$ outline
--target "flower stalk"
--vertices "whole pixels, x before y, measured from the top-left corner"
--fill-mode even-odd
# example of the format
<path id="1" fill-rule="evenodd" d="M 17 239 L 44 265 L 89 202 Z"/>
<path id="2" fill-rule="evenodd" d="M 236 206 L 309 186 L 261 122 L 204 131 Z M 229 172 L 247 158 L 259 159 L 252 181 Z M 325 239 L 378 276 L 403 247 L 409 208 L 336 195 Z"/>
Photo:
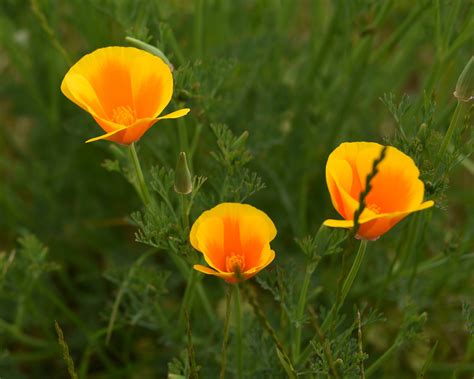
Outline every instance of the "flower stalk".
<path id="1" fill-rule="evenodd" d="M 439 170 L 441 162 L 448 149 L 450 143 L 456 130 L 460 128 L 464 122 L 465 118 L 472 106 L 472 102 L 474 99 L 474 55 L 466 65 L 459 77 L 456 86 L 456 88 L 453 94 L 458 101 L 454 113 L 447 131 L 442 141 L 440 149 L 437 158 L 437 170 Z"/>
<path id="2" fill-rule="evenodd" d="M 340 294 L 338 298 L 325 319 L 322 325 L 322 329 L 325 330 L 332 324 L 338 312 L 344 303 L 345 299 L 350 291 L 350 290 L 359 271 L 363 260 L 365 255 L 367 244 L 367 240 L 361 240 L 357 254 L 351 267 L 345 279 L 341 289 Z"/>
<path id="3" fill-rule="evenodd" d="M 129 153 L 131 162 L 135 172 L 135 185 L 140 196 L 145 206 L 145 207 L 149 206 L 151 201 L 151 197 L 147 186 L 145 180 L 144 176 L 135 147 L 135 143 L 129 144 Z"/>
<path id="4" fill-rule="evenodd" d="M 235 325 L 236 331 L 235 338 L 236 360 L 236 364 L 237 378 L 242 379 L 243 377 L 243 364 L 242 341 L 242 316 L 241 296 L 240 291 L 239 284 L 234 284 L 234 307 Z"/>
<path id="5" fill-rule="evenodd" d="M 231 305 L 233 290 L 229 284 L 226 293 L 226 311 L 224 323 L 223 337 L 221 357 L 221 362 L 220 379 L 224 379 L 226 370 L 227 358 L 227 353 L 228 335 L 230 320 L 231 309 Z"/>
<path id="6" fill-rule="evenodd" d="M 300 353 L 301 342 L 302 328 L 303 325 L 302 320 L 306 306 L 307 296 L 312 274 L 313 274 L 321 258 L 318 258 L 315 262 L 311 262 L 307 265 L 299 298 L 297 307 L 296 318 L 297 324 L 295 328 L 295 335 L 293 349 L 293 360 L 297 360 Z"/>

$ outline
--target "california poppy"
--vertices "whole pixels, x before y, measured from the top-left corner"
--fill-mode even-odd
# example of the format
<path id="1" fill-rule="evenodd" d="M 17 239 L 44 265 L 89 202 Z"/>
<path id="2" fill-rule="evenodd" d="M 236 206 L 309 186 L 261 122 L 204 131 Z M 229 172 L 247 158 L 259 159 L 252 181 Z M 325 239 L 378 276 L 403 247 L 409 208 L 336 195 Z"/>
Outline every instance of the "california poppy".
<path id="1" fill-rule="evenodd" d="M 158 117 L 171 100 L 173 89 L 173 78 L 169 67 L 159 58 L 145 51 L 131 47 L 114 47 L 99 48 L 82 58 L 72 66 L 65 76 L 61 85 L 61 90 L 66 97 L 89 113 L 106 133 L 100 136 L 88 140 L 88 142 L 104 139 L 128 145 L 140 139 L 145 132 L 159 120 L 182 117 L 188 113 L 189 109 L 185 108 L 160 117 Z"/>
<path id="2" fill-rule="evenodd" d="M 388 231 L 396 224 L 411 213 L 425 209 L 434 205 L 433 201 L 423 201 L 424 193 L 424 184 L 419 178 L 419 170 L 411 158 L 397 149 L 389 146 L 384 159 L 378 166 L 378 172 L 371 182 L 372 188 L 365 200 L 366 206 L 359 219 L 358 237 L 369 240 L 376 239 Z M 359 195 L 365 188 L 367 175 L 371 172 L 374 160 L 378 158 L 383 148 L 381 144 L 366 142 L 354 142 L 352 143 L 343 143 L 330 154 L 326 167 L 326 179 L 333 206 L 345 220 L 325 220 L 324 225 L 332 227 L 349 228 L 355 227 L 353 220 L 355 211 L 359 208 Z"/>
<path id="3" fill-rule="evenodd" d="M 271 263 L 275 257 L 275 253 L 270 247 L 270 242 L 275 238 L 277 231 L 272 221 L 265 213 L 250 205 L 235 203 L 222 203 L 202 214 L 195 222 L 191 229 L 190 240 L 193 247 L 204 255 L 204 259 L 210 267 L 195 264 L 194 269 L 203 273 L 220 277 L 229 282 L 234 283 L 242 279 L 249 279 Z"/>

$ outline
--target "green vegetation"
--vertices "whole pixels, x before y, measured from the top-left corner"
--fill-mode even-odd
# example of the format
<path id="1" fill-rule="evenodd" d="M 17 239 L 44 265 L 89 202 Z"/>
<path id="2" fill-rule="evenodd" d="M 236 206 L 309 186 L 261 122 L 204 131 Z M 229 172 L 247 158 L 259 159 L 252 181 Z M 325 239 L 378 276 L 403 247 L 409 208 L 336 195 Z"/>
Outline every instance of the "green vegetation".
<path id="1" fill-rule="evenodd" d="M 103 0 L 2 0 L 0 7 L 0 378 L 218 378 L 221 372 L 228 378 L 471 378 L 474 374 L 474 223 L 473 102 L 453 96 L 459 76 L 472 57 L 474 42 L 474 2 L 466 0 L 313 0 L 197 0 L 193 1 Z M 169 111 L 189 106 L 191 113 L 183 119 L 159 121 L 136 145 L 147 189 L 143 187 L 128 148 L 106 141 L 83 144 L 101 132 L 91 117 L 65 98 L 59 88 L 67 69 L 83 55 L 101 46 L 143 46 L 144 42 L 160 50 L 174 66 L 175 91 Z M 409 217 L 377 241 L 358 244 L 349 232 L 320 227 L 325 218 L 339 218 L 330 201 L 325 178 L 325 163 L 330 152 L 344 141 L 373 141 L 397 147 L 415 160 L 425 184 L 425 198 L 434 200 L 437 206 Z M 203 257 L 189 245 L 189 227 L 202 212 L 223 201 L 246 202 L 264 210 L 274 221 L 279 234 L 271 244 L 277 255 L 272 265 L 238 288 L 191 269 Z M 180 153 L 185 151 L 192 181 L 192 194 L 176 194 L 173 181 Z M 472 84 L 472 71 L 463 77 Z"/>

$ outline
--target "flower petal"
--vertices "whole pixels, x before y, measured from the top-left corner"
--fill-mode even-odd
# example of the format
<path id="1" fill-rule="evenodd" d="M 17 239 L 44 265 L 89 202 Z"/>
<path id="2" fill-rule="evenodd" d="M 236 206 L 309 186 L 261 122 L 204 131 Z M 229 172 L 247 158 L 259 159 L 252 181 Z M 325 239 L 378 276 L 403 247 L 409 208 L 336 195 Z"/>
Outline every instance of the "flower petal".
<path id="1" fill-rule="evenodd" d="M 186 115 L 190 112 L 190 109 L 188 108 L 185 108 L 178 110 L 163 116 L 158 117 L 158 120 L 167 119 L 174 119 L 182 117 Z"/>
<path id="2" fill-rule="evenodd" d="M 61 85 L 61 90 L 66 97 L 80 107 L 92 115 L 104 118 L 107 116 L 95 91 L 88 80 L 81 75 L 72 72 L 65 75 Z"/>
<path id="3" fill-rule="evenodd" d="M 354 211 L 358 208 L 359 204 L 357 200 L 353 198 L 349 195 L 353 179 L 353 172 L 348 162 L 344 160 L 334 159 L 330 157 L 327 162 L 326 169 L 326 179 L 332 203 L 337 212 L 344 218 L 352 218 Z"/>
<path id="4" fill-rule="evenodd" d="M 369 217 L 361 218 L 359 221 L 360 227 L 358 233 L 361 237 L 368 239 L 374 239 L 385 233 L 389 230 L 405 217 L 412 213 L 417 212 L 432 207 L 435 203 L 431 200 L 425 202 L 413 209 L 406 211 L 397 212 L 380 214 Z M 354 228 L 354 220 L 339 220 L 329 219 L 324 221 L 324 226 L 339 228 Z"/>
<path id="5" fill-rule="evenodd" d="M 95 137 L 89 139 L 84 143 L 89 143 L 104 139 L 107 140 L 112 140 L 112 136 L 113 138 L 115 136 L 114 140 L 120 140 L 119 136 L 117 136 L 120 132 L 126 132 L 124 131 L 128 128 L 127 127 L 123 127 L 123 128 Z M 120 135 L 125 134 L 123 133 Z"/>
<path id="6" fill-rule="evenodd" d="M 190 232 L 190 240 L 193 247 L 203 253 L 206 262 L 217 271 L 228 272 L 227 259 L 230 255 L 241 255 L 244 263 L 244 271 L 257 267 L 266 262 L 270 254 L 265 251 L 265 246 L 269 246 L 269 242 L 276 236 L 276 229 L 273 223 L 265 213 L 249 205 L 234 203 L 223 203 L 205 212 L 194 223 Z"/>
<path id="7" fill-rule="evenodd" d="M 199 265 L 194 265 L 193 268 L 198 271 L 208 275 L 211 275 L 219 277 L 227 281 L 228 282 L 233 283 L 237 282 L 237 279 L 235 274 L 233 273 L 219 272 L 205 266 Z"/>
<path id="8" fill-rule="evenodd" d="M 137 49 L 139 52 L 134 52 L 133 67 L 130 74 L 133 97 L 133 108 L 136 112 L 136 118 L 156 118 L 170 102 L 173 92 L 173 77 L 169 67 L 161 58 L 141 50 Z"/>
<path id="9" fill-rule="evenodd" d="M 376 176 L 372 180 L 372 189 L 366 200 L 368 205 L 376 204 L 382 213 L 387 213 L 408 210 L 420 204 L 423 200 L 424 186 L 419 177 L 419 171 L 414 162 L 410 157 L 397 149 L 390 146 L 388 146 L 385 159 L 379 165 L 379 170 Z M 381 146 L 361 151 L 356 160 L 356 168 L 360 178 L 364 178 L 362 187 L 365 188 L 365 178 L 369 175 L 372 170 L 374 160 L 378 158 L 383 147 Z"/>
<path id="10" fill-rule="evenodd" d="M 244 272 L 243 275 L 247 278 L 248 278 L 254 275 L 265 268 L 266 267 L 274 260 L 275 256 L 275 252 L 271 249 L 269 245 L 267 245 L 262 252 L 259 264 Z"/>
<path id="11" fill-rule="evenodd" d="M 190 237 L 192 246 L 203 254 L 206 261 L 209 265 L 219 271 L 225 271 L 226 265 L 226 257 L 224 251 L 224 228 L 221 218 L 209 216 L 208 211 L 203 213 L 194 224 L 191 230 Z"/>
<path id="12" fill-rule="evenodd" d="M 92 142 L 103 139 L 109 140 L 115 142 L 122 144 L 128 145 L 140 139 L 145 132 L 159 120 L 157 119 L 141 119 L 136 121 L 133 125 L 127 127 L 123 127 L 100 136 L 92 138 L 86 141 L 86 143 Z M 102 126 L 102 122 L 105 121 L 104 125 L 106 126 L 107 120 L 96 119 L 98 123 Z"/>

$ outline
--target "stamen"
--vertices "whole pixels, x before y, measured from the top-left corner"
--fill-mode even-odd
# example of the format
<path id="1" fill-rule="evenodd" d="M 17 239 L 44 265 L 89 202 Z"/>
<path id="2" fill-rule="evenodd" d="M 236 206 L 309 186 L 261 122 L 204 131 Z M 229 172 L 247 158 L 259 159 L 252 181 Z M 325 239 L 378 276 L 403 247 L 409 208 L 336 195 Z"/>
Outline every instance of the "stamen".
<path id="1" fill-rule="evenodd" d="M 367 205 L 367 209 L 368 209 L 373 212 L 377 214 L 380 214 L 381 212 L 381 207 L 374 203 Z"/>
<path id="2" fill-rule="evenodd" d="M 243 255 L 233 254 L 226 257 L 226 268 L 228 272 L 241 273 L 244 271 L 245 263 Z"/>
<path id="3" fill-rule="evenodd" d="M 119 106 L 115 108 L 114 108 L 112 112 L 112 121 L 116 123 L 121 125 L 128 126 L 134 123 L 136 119 L 135 111 L 129 106 Z"/>

